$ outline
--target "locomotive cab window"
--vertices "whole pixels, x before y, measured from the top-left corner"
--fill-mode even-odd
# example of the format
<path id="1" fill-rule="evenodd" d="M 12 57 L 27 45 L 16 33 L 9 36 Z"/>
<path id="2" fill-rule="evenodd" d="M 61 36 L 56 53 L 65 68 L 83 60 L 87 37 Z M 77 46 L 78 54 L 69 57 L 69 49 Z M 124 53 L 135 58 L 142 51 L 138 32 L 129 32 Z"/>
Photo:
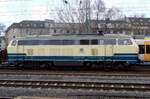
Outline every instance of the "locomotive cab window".
<path id="1" fill-rule="evenodd" d="M 12 46 L 16 46 L 17 42 L 16 40 L 13 40 L 11 44 Z"/>
<path id="2" fill-rule="evenodd" d="M 150 45 L 146 45 L 146 54 L 150 54 Z"/>

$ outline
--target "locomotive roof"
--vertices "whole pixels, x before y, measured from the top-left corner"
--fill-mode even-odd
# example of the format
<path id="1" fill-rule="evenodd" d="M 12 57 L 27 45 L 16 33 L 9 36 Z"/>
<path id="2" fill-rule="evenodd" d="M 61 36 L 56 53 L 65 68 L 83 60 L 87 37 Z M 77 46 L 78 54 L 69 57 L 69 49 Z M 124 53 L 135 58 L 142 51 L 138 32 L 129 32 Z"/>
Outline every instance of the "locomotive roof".
<path id="1" fill-rule="evenodd" d="M 39 39 L 37 40 L 42 39 L 49 39 L 47 40 L 55 39 L 59 40 L 64 39 L 71 39 L 69 40 L 78 39 L 101 39 L 116 38 L 131 38 L 131 36 L 119 34 L 115 35 L 117 34 L 112 34 L 98 35 L 84 34 L 86 35 L 46 35 L 34 36 L 20 37 L 15 39 L 22 40 L 35 40 Z"/>

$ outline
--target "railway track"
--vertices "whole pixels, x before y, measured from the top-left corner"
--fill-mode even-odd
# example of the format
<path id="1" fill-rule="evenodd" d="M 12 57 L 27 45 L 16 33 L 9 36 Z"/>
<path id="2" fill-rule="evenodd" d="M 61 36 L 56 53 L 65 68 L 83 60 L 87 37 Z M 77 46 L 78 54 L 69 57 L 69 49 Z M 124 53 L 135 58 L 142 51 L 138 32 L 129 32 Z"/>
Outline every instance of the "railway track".
<path id="1" fill-rule="evenodd" d="M 41 70 L 0 70 L 0 75 L 43 75 L 58 76 L 115 76 L 119 77 L 117 76 L 124 77 L 150 77 L 150 71 L 147 72 L 143 71 L 57 71 L 59 70 L 55 71 Z"/>
<path id="2" fill-rule="evenodd" d="M 57 70 L 51 71 L 53 70 L 0 70 L 0 74 L 2 78 L 0 80 L 0 86 L 7 88 L 9 87 L 20 88 L 27 88 L 32 89 L 37 88 L 41 90 L 42 89 L 50 89 L 51 91 L 51 88 L 56 89 L 77 89 L 85 91 L 86 90 L 103 92 L 107 91 L 114 92 L 112 91 L 131 92 L 137 92 L 141 93 L 150 92 L 150 82 L 149 84 L 150 77 L 150 73 L 149 73 L 142 71 L 133 72 L 133 71 L 86 71 L 76 71 Z M 125 98 L 119 94 L 118 93 L 119 96 L 111 96 L 110 95 L 111 99 L 117 99 L 115 98 L 122 99 L 126 99 L 126 96 L 129 96 L 125 94 Z M 138 98 L 141 99 L 143 99 L 140 97 L 145 97 L 145 95 L 139 95 Z M 131 98 L 131 96 L 127 98 L 135 99 L 134 98 L 135 96 L 137 96 L 133 94 L 134 97 Z M 12 75 L 14 79 L 9 79 L 11 75 Z M 95 81 L 95 79 L 100 79 L 97 81 Z M 41 78 L 45 78 L 46 79 L 41 79 Z M 39 79 L 41 80 L 37 80 L 37 78 Z M 148 81 L 147 83 L 144 81 Z M 148 97 L 150 96 L 146 96 L 146 98 Z M 28 79 L 23 79 L 26 78 Z M 100 98 L 95 98 L 98 99 Z M 58 76 L 58 80 L 57 78 Z"/>
<path id="3" fill-rule="evenodd" d="M 97 95 L 93 96 L 87 96 L 89 95 L 85 96 L 65 96 L 57 97 L 59 96 L 55 97 L 34 97 L 20 96 L 13 99 L 149 99 L 145 97 L 146 98 L 142 97 L 131 97 L 125 96 L 127 97 L 120 96 L 116 97 L 118 96 L 110 96 L 100 95 L 102 96 Z"/>
<path id="4" fill-rule="evenodd" d="M 13 98 L 1 97 L 0 99 L 149 99 L 146 97 L 130 97 L 126 96 L 126 97 L 121 96 L 123 97 L 119 96 L 118 97 L 116 96 L 104 96 L 106 95 L 102 96 L 104 95 L 100 96 L 96 95 L 97 96 L 68 96 L 64 97 L 66 96 L 62 97 L 37 97 L 25 96 L 11 97 Z"/>
<path id="5" fill-rule="evenodd" d="M 66 89 L 64 88 L 69 89 L 67 88 L 71 89 L 75 89 L 92 90 L 109 90 L 130 91 L 138 91 L 149 92 L 150 90 L 150 84 L 146 84 L 132 83 L 120 83 L 104 82 L 106 83 L 98 82 L 85 82 L 81 81 L 83 82 L 67 81 L 65 81 L 61 80 L 63 81 L 51 80 L 36 81 L 30 80 L 0 80 L 0 86 L 7 87 L 13 87 L 17 88 L 15 87 L 31 88 L 61 88 Z"/>

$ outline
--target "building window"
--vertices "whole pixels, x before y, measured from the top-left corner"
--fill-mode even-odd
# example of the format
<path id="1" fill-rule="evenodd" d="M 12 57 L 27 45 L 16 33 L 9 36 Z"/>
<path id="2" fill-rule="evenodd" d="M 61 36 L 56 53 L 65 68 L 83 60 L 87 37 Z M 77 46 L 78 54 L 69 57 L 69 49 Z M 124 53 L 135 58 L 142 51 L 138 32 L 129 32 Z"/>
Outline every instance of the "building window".
<path id="1" fill-rule="evenodd" d="M 32 32 L 29 32 L 29 34 L 30 36 Z"/>
<path id="2" fill-rule="evenodd" d="M 47 27 L 51 27 L 49 25 L 49 23 L 45 23 L 46 28 Z"/>
<path id="3" fill-rule="evenodd" d="M 122 30 L 122 34 L 125 34 L 126 33 L 125 30 Z"/>
<path id="4" fill-rule="evenodd" d="M 110 33 L 113 34 L 113 30 L 110 30 Z"/>
<path id="5" fill-rule="evenodd" d="M 42 27 L 45 25 L 41 24 L 39 25 Z"/>
<path id="6" fill-rule="evenodd" d="M 22 24 L 19 25 L 22 27 Z"/>
<path id="7" fill-rule="evenodd" d="M 38 25 L 34 24 L 34 28 L 35 27 Z"/>
<path id="8" fill-rule="evenodd" d="M 63 31 L 64 30 L 60 29 L 60 33 L 63 33 Z"/>
<path id="9" fill-rule="evenodd" d="M 54 29 L 54 33 L 56 33 L 56 29 Z"/>
<path id="10" fill-rule="evenodd" d="M 107 24 L 108 28 L 112 28 L 112 24 L 110 23 Z"/>
<path id="11" fill-rule="evenodd" d="M 67 30 L 67 34 L 68 33 L 71 31 Z"/>
<path id="12" fill-rule="evenodd" d="M 31 25 L 29 24 L 25 25 L 28 27 Z"/>
<path id="13" fill-rule="evenodd" d="M 101 24 L 98 24 L 98 28 L 102 28 Z"/>
<path id="14" fill-rule="evenodd" d="M 141 22 L 143 22 L 142 18 L 140 21 Z"/>

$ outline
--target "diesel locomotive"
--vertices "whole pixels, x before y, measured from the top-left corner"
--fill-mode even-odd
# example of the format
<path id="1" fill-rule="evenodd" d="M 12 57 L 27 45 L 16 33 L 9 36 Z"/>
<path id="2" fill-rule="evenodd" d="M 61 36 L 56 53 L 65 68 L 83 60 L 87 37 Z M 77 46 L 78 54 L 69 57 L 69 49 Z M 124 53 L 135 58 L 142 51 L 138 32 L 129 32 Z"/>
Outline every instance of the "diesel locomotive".
<path id="1" fill-rule="evenodd" d="M 110 66 L 114 68 L 121 67 L 119 66 L 125 67 L 133 64 L 137 64 L 139 61 L 139 49 L 137 44 L 133 38 L 129 36 L 125 35 L 106 34 L 104 35 L 93 35 L 87 34 L 85 35 L 61 35 L 41 36 L 34 36 L 19 38 L 13 39 L 10 43 L 7 48 L 7 62 L 10 64 L 14 64 L 15 66 L 19 66 L 23 64 L 38 64 L 46 66 L 53 66 L 55 61 L 56 62 L 82 62 L 84 66 L 90 66 L 94 65 L 101 66 Z"/>

